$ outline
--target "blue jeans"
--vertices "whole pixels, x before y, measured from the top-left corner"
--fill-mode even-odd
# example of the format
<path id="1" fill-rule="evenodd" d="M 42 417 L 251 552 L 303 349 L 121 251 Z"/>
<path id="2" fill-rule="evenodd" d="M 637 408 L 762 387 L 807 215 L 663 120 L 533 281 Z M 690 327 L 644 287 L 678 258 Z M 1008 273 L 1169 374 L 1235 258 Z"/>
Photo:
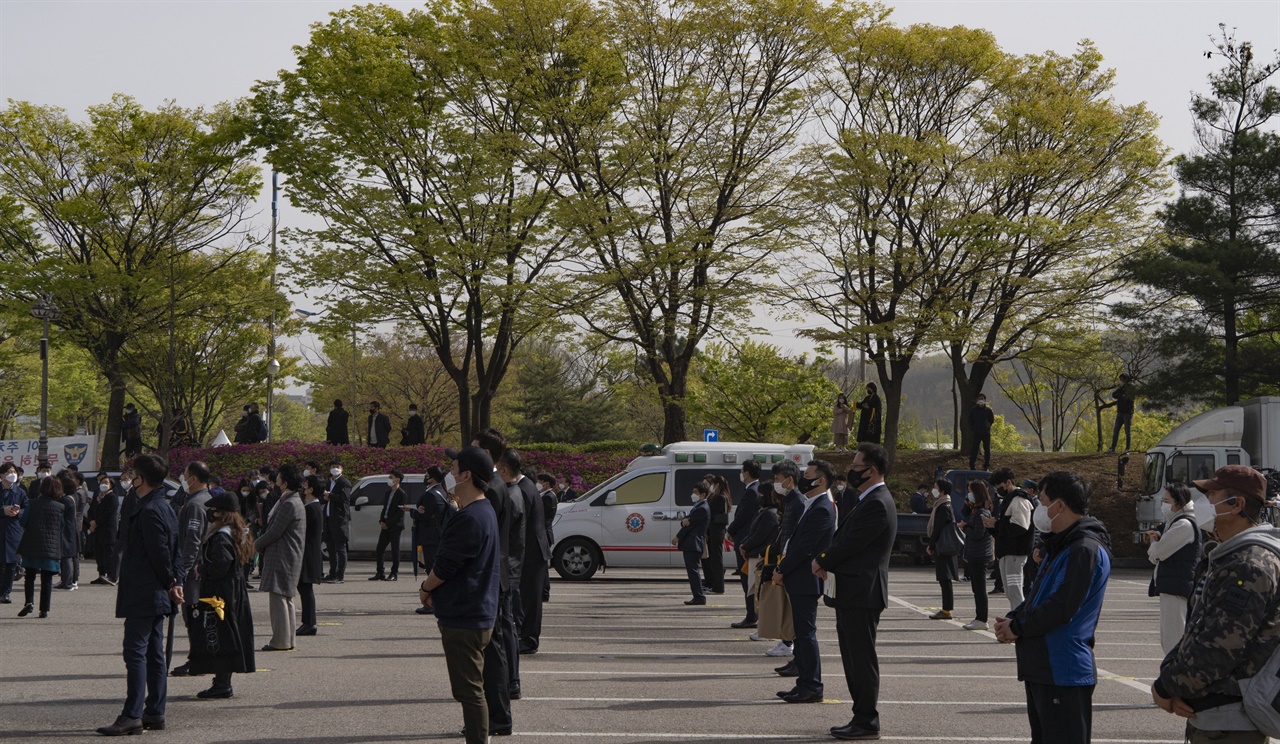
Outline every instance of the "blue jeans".
<path id="1" fill-rule="evenodd" d="M 167 671 L 164 647 L 165 641 L 164 616 L 125 618 L 124 628 L 123 655 L 127 672 L 127 691 L 122 716 L 137 720 L 143 716 L 164 716 L 167 691 Z"/>
<path id="2" fill-rule="evenodd" d="M 819 595 L 806 595 L 789 595 L 792 611 L 795 636 L 793 656 L 798 674 L 796 686 L 806 691 L 820 693 L 824 691 L 821 675 L 821 668 L 818 642 L 816 634 L 817 606 Z"/>
<path id="3" fill-rule="evenodd" d="M 702 588 L 703 583 L 700 573 L 702 562 L 702 555 L 701 551 L 682 551 L 693 599 L 706 598 Z"/>

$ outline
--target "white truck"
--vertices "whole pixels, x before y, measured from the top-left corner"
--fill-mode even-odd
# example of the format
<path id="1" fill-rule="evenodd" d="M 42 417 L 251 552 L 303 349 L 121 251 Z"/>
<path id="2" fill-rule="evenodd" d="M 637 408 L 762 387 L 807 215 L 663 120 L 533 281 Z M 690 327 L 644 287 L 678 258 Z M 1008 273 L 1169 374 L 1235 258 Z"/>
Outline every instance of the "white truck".
<path id="1" fill-rule="evenodd" d="M 1177 427 L 1146 453 L 1141 490 L 1136 507 L 1138 530 L 1134 536 L 1134 542 L 1144 542 L 1146 531 L 1158 528 L 1162 521 L 1160 510 L 1160 495 L 1165 484 L 1209 478 L 1219 467 L 1235 464 L 1251 466 L 1271 476 L 1271 484 L 1278 482 L 1273 474 L 1280 469 L 1280 396 L 1249 399 L 1237 405 L 1212 410 L 1199 414 Z"/>

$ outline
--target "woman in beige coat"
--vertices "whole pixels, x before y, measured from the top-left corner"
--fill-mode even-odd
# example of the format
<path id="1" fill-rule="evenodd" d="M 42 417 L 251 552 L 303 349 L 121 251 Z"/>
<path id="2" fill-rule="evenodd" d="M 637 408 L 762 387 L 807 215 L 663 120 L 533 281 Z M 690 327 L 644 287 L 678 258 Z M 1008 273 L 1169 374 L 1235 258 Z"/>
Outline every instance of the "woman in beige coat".
<path id="1" fill-rule="evenodd" d="M 301 485 L 301 475 L 294 464 L 283 464 L 277 475 L 276 484 L 283 494 L 271 511 L 263 533 L 256 540 L 256 549 L 262 553 L 260 591 L 270 593 L 269 609 L 272 632 L 271 641 L 260 650 L 265 652 L 293 650 L 295 630 L 297 626 L 294 597 L 302 568 L 306 520 L 305 511 L 299 492 Z"/>
<path id="2" fill-rule="evenodd" d="M 833 419 L 831 429 L 834 440 L 834 446 L 838 451 L 847 449 L 849 432 L 851 420 L 851 409 L 846 396 L 842 393 L 837 396 L 833 409 Z"/>

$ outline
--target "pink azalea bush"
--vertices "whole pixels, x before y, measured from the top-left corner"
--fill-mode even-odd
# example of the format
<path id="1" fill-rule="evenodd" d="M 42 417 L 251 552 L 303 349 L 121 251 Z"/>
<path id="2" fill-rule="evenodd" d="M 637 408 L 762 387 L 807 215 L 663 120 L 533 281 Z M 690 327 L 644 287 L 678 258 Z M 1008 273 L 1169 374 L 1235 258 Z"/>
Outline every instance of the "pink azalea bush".
<path id="1" fill-rule="evenodd" d="M 449 466 L 443 446 L 425 445 L 382 449 L 360 446 L 336 446 L 319 443 L 279 442 L 275 443 L 233 445 L 213 448 L 197 447 L 172 449 L 169 457 L 171 473 L 180 473 L 190 461 L 204 461 L 214 474 L 222 478 L 224 487 L 232 487 L 241 479 L 255 474 L 262 465 L 276 466 L 291 461 L 299 466 L 308 459 L 318 461 L 326 473 L 330 462 L 336 459 L 342 463 L 345 476 L 353 482 L 361 477 L 388 473 L 393 467 L 405 473 L 422 473 L 431 465 Z M 565 451 L 546 452 L 535 449 L 520 450 L 525 467 L 563 477 L 580 493 L 621 471 L 636 456 L 637 448 L 627 443 L 618 443 L 618 448 L 599 450 L 589 445 L 578 448 L 561 445 Z"/>

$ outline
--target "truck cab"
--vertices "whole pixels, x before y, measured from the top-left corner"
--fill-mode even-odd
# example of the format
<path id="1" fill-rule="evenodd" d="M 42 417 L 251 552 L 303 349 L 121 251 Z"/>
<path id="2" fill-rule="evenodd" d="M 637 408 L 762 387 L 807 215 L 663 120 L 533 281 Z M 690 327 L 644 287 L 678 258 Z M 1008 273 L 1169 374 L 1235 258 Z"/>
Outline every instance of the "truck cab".
<path id="1" fill-rule="evenodd" d="M 1262 470 L 1273 469 L 1280 465 L 1280 397 L 1263 397 L 1244 401 L 1237 405 L 1212 410 L 1199 414 L 1177 427 L 1146 453 L 1141 488 L 1136 507 L 1138 530 L 1134 536 L 1135 543 L 1145 542 L 1145 531 L 1157 529 L 1162 523 L 1160 511 L 1160 495 L 1167 483 L 1183 483 L 1210 478 L 1216 470 L 1227 465 L 1246 465 Z"/>
<path id="2" fill-rule="evenodd" d="M 671 542 L 692 504 L 692 487 L 709 473 L 723 476 L 729 484 L 735 511 L 744 488 L 741 479 L 742 463 L 752 458 L 765 470 L 786 459 L 795 462 L 802 470 L 814 455 L 814 446 L 749 443 L 678 442 L 666 446 L 660 453 L 638 457 L 620 472 L 580 496 L 575 501 L 560 504 L 552 527 L 556 543 L 551 564 L 565 580 L 587 580 L 606 567 L 684 567 L 682 558 Z M 726 568 L 735 566 L 738 560 L 724 544 Z"/>

